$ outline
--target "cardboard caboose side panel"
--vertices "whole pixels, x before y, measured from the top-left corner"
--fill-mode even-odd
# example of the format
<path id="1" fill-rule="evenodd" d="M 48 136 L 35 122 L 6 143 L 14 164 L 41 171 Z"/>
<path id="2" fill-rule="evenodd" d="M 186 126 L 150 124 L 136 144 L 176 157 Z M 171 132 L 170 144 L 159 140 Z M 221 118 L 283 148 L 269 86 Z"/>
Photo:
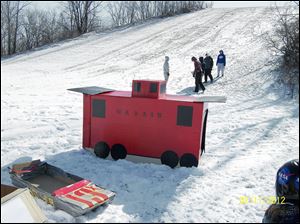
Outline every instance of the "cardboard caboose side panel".
<path id="1" fill-rule="evenodd" d="M 91 96 L 94 95 L 102 93 L 110 92 L 114 91 L 113 89 L 100 87 L 94 86 L 88 86 L 90 87 L 73 88 L 67 89 L 70 91 L 78 92 L 83 94 L 83 100 L 84 104 L 83 111 L 83 135 L 82 137 L 83 147 L 90 147 L 90 129 L 91 131 L 90 125 L 91 119 L 90 121 L 91 105 Z"/>
<path id="2" fill-rule="evenodd" d="M 83 134 L 82 132 L 83 142 L 82 140 L 83 147 L 88 148 L 86 147 L 91 147 L 90 137 L 91 127 L 91 96 L 86 94 L 83 94 Z"/>
<path id="3" fill-rule="evenodd" d="M 12 186 L 1 184 L 1 198 L 2 198 L 7 195 L 13 192 L 19 188 L 17 188 Z"/>
<path id="4" fill-rule="evenodd" d="M 29 188 L 17 188 L 10 186 L 1 184 L 1 223 L 40 223 L 44 223 L 47 219 L 38 206 L 30 193 Z"/>
<path id="5" fill-rule="evenodd" d="M 99 141 L 105 141 L 111 147 L 115 144 L 122 144 L 126 149 L 128 155 L 137 155 L 155 158 L 159 158 L 164 151 L 171 149 L 177 152 L 179 157 L 187 152 L 195 153 L 197 160 L 199 152 L 202 134 L 203 114 L 204 104 L 202 103 L 181 102 L 170 100 L 161 100 L 146 98 L 115 97 L 110 95 L 101 94 L 92 96 L 91 97 L 92 102 L 99 102 L 106 106 L 92 107 L 91 116 L 91 125 L 90 136 L 91 146 L 94 147 Z M 93 116 L 93 114 L 102 114 L 106 116 Z"/>

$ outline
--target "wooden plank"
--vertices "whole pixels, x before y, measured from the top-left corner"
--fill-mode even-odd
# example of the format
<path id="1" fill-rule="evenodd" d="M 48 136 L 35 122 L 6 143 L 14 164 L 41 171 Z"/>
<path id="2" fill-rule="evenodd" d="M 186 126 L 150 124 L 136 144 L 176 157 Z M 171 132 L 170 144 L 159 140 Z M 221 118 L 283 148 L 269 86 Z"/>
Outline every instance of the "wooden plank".
<path id="1" fill-rule="evenodd" d="M 91 87 L 87 87 L 75 88 L 67 89 L 67 90 L 81 93 L 89 95 L 94 95 L 102 93 L 111 92 L 116 90 L 101 87 L 95 86 L 89 86 Z"/>
<path id="2" fill-rule="evenodd" d="M 15 188 L 17 187 L 7 185 L 1 184 L 1 198 L 9 194 L 18 189 L 19 188 Z"/>
<path id="3" fill-rule="evenodd" d="M 46 217 L 38 206 L 30 193 L 29 188 L 20 188 L 9 194 L 1 198 L 1 223 L 41 223 L 46 222 L 47 218 Z"/>
<path id="4" fill-rule="evenodd" d="M 226 97 L 222 96 L 201 96 L 203 97 L 198 97 L 192 102 L 210 102 L 221 103 L 225 103 L 227 99 Z"/>

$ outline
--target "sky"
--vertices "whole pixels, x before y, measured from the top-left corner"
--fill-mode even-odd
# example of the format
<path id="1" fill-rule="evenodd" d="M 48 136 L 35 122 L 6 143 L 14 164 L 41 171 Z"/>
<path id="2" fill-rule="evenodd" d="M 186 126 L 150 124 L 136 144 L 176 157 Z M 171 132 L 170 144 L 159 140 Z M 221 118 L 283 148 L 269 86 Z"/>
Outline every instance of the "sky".
<path id="1" fill-rule="evenodd" d="M 32 1 L 31 4 L 31 6 L 44 9 L 54 9 L 60 6 L 60 5 L 59 1 Z"/>
<path id="2" fill-rule="evenodd" d="M 286 1 L 212 1 L 214 2 L 213 7 L 214 8 L 220 8 L 239 7 L 261 7 L 266 6 L 266 7 L 270 6 L 276 2 L 277 6 L 281 6 L 287 3 Z M 54 9 L 58 7 L 59 7 L 59 2 L 61 1 L 34 1 L 31 3 L 33 7 L 34 6 L 35 6 L 43 8 Z"/>
<path id="3" fill-rule="evenodd" d="M 268 7 L 272 5 L 274 5 L 275 2 L 279 6 L 281 6 L 287 3 L 286 1 L 217 1 L 213 1 L 213 8 L 221 8 L 238 7 L 261 7 L 265 6 Z"/>

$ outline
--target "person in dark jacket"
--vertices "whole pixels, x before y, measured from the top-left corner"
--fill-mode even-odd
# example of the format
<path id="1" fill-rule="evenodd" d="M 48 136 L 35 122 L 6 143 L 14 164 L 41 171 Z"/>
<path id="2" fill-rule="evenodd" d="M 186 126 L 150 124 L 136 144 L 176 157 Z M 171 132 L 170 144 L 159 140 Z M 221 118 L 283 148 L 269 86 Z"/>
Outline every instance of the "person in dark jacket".
<path id="1" fill-rule="evenodd" d="M 285 204 L 273 204 L 269 206 L 265 213 L 262 223 L 298 223 L 300 222 L 299 215 L 299 206 L 288 203 L 283 203 Z"/>
<path id="2" fill-rule="evenodd" d="M 201 55 L 199 58 L 199 62 L 201 63 L 202 74 L 201 81 L 202 83 L 202 78 L 204 74 L 205 77 L 205 70 L 204 59 Z"/>
<path id="3" fill-rule="evenodd" d="M 205 78 L 205 82 L 203 83 L 207 83 L 207 77 L 209 77 L 212 84 L 213 82 L 213 78 L 211 73 L 213 66 L 213 60 L 211 56 L 207 53 L 205 54 L 204 63 L 205 71 L 204 69 Z"/>
<path id="4" fill-rule="evenodd" d="M 223 50 L 220 50 L 219 52 L 219 56 L 218 54 L 216 65 L 217 65 L 217 72 L 218 72 L 217 76 L 218 78 L 220 74 L 220 70 L 223 77 L 224 75 L 224 71 L 226 64 L 226 56 L 224 54 Z"/>
<path id="5" fill-rule="evenodd" d="M 194 63 L 194 70 L 193 75 L 195 78 L 195 88 L 194 92 L 198 92 L 199 90 L 199 85 L 203 91 L 204 94 L 205 89 L 204 85 L 202 83 L 202 73 L 203 75 L 202 67 L 201 63 L 195 58 L 197 57 L 192 57 L 192 59 L 191 59 Z"/>

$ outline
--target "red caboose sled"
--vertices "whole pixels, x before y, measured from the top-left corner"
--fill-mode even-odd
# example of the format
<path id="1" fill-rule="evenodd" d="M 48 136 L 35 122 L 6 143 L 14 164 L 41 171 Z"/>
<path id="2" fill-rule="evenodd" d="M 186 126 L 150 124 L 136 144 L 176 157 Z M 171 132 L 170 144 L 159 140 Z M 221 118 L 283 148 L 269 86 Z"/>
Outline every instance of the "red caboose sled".
<path id="1" fill-rule="evenodd" d="M 83 102 L 84 106 L 83 113 L 83 147 L 86 149 L 92 149 L 97 156 L 102 158 L 106 158 L 110 155 L 114 160 L 123 159 L 135 160 L 138 158 L 147 161 L 147 158 L 151 158 L 160 163 L 165 164 L 173 168 L 179 164 L 185 167 L 198 166 L 198 162 L 205 148 L 205 136 L 208 111 L 207 102 L 226 102 L 226 97 L 211 96 L 201 97 L 170 95 L 166 93 L 166 82 L 158 80 L 133 80 L 132 87 L 132 91 L 117 91 L 96 86 L 70 89 L 69 90 L 82 93 L 84 94 Z"/>

